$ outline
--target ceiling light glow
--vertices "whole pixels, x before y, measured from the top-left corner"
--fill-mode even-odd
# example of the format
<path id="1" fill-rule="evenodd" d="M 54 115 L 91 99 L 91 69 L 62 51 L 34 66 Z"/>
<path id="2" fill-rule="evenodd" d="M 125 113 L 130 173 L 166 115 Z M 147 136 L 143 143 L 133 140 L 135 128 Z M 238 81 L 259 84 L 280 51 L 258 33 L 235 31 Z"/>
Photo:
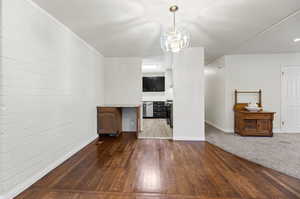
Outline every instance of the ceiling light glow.
<path id="1" fill-rule="evenodd" d="M 170 28 L 166 31 L 162 33 L 161 38 L 161 48 L 166 52 L 170 52 L 176 53 L 183 49 L 191 47 L 190 46 L 190 39 L 191 41 L 190 35 L 188 31 L 181 28 L 177 28 L 176 25 L 176 20 L 175 22 L 176 16 L 175 14 L 178 10 L 178 6 L 174 5 L 170 7 L 170 12 L 173 13 L 173 27 Z"/>

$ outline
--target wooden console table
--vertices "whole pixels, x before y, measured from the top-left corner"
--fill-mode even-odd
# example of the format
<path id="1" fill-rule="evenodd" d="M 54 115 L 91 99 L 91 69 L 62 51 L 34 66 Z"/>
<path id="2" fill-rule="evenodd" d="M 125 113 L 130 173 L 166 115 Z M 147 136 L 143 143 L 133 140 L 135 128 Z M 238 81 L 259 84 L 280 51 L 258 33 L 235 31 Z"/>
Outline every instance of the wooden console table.
<path id="1" fill-rule="evenodd" d="M 259 107 L 262 107 L 262 92 L 261 90 L 257 91 L 237 91 L 236 89 L 235 94 L 234 116 L 234 125 L 235 133 L 236 133 L 242 136 L 261 136 L 272 137 L 273 135 L 273 124 L 274 116 L 275 112 L 264 112 L 266 111 L 252 112 L 248 111 L 244 108 L 249 104 L 245 103 L 238 103 L 238 94 L 243 93 L 254 93 L 258 94 L 259 98 L 259 102 L 257 103 Z"/>
<path id="2" fill-rule="evenodd" d="M 262 111 L 258 112 L 240 111 L 239 111 L 235 113 L 237 122 L 236 120 L 235 132 L 240 135 L 243 136 L 265 136 L 272 137 L 273 135 L 273 128 L 274 112 L 266 112 Z"/>

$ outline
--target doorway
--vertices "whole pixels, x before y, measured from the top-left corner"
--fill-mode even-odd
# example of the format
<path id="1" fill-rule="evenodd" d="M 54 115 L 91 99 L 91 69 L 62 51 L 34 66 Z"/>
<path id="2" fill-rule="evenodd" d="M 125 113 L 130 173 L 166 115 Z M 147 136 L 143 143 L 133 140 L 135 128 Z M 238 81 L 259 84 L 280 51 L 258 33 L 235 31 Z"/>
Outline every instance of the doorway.
<path id="1" fill-rule="evenodd" d="M 166 55 L 160 57 L 151 57 L 143 60 L 142 69 L 142 79 L 141 77 L 142 85 L 142 130 L 140 134 L 139 133 L 139 138 L 144 139 L 173 139 L 173 134 L 172 130 L 173 126 L 173 76 L 172 72 L 171 63 Z"/>
<path id="2" fill-rule="evenodd" d="M 282 120 L 281 127 L 284 132 L 300 132 L 300 66 L 293 66 L 289 67 L 283 67 L 282 70 L 282 116 L 281 114 Z"/>

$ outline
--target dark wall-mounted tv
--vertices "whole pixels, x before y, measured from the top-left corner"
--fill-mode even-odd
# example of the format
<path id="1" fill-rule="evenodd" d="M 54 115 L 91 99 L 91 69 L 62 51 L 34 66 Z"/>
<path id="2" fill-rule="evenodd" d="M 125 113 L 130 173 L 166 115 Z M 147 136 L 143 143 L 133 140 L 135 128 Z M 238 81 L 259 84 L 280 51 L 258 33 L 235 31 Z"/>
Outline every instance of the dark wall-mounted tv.
<path id="1" fill-rule="evenodd" d="M 164 92 L 165 90 L 165 77 L 161 76 L 156 76 L 154 77 L 143 77 L 143 92 Z"/>

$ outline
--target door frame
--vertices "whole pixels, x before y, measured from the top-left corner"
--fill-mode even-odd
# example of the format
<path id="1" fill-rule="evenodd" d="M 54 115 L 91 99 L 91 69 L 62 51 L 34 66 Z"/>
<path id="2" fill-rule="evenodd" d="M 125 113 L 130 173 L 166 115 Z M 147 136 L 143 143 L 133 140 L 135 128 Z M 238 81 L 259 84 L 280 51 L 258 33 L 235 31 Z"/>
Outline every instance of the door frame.
<path id="1" fill-rule="evenodd" d="M 291 68 L 299 68 L 300 71 L 300 65 L 285 65 L 287 66 L 282 66 L 281 69 L 280 73 L 281 79 L 281 106 L 280 123 L 280 127 L 282 132 L 285 133 L 300 133 L 300 129 L 295 129 L 287 128 L 284 124 L 284 123 L 286 119 L 286 105 L 285 94 L 284 96 L 286 86 L 285 85 L 286 82 L 284 81 L 285 79 L 284 72 L 285 74 L 286 69 Z"/>

